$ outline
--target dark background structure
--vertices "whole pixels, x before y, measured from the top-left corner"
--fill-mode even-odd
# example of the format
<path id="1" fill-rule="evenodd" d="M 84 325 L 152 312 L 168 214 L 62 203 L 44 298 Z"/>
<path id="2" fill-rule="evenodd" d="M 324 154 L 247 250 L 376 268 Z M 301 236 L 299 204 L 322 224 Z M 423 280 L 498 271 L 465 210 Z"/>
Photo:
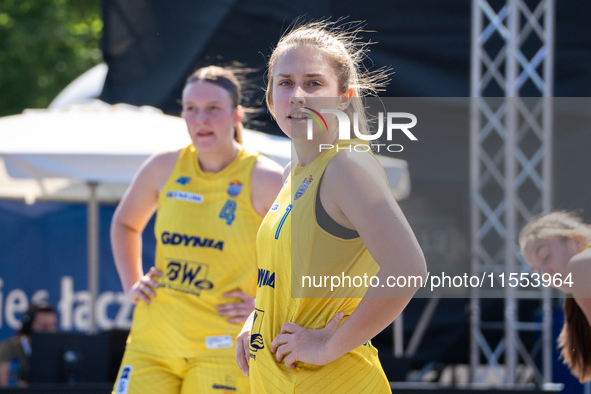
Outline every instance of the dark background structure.
<path id="1" fill-rule="evenodd" d="M 315 1 L 227 0 L 211 2 L 172 1 L 164 3 L 151 0 L 103 0 L 103 55 L 110 69 L 101 99 L 111 103 L 124 102 L 136 105 L 152 105 L 172 114 L 178 114 L 180 110 L 178 103 L 185 78 L 199 66 L 235 61 L 260 70 L 253 78 L 254 85 L 262 86 L 266 60 L 282 34 L 295 19 L 309 20 L 346 18 L 349 22 L 364 21 L 367 32 L 363 37 L 374 42 L 366 66 L 371 69 L 387 66 L 393 69 L 392 80 L 383 97 L 467 97 L 469 93 L 469 68 L 471 0 L 446 1 L 424 0 L 413 2 L 399 0 L 387 1 L 374 0 L 360 1 Z M 555 97 L 587 97 L 591 90 L 591 25 L 585 17 L 591 13 L 591 3 L 583 0 L 569 0 L 556 3 L 556 30 Z M 490 45 L 498 45 L 500 50 L 501 40 L 492 39 Z M 254 98 L 262 99 L 262 90 Z M 501 92 L 490 92 L 491 97 Z M 529 95 L 526 89 L 521 95 Z"/>

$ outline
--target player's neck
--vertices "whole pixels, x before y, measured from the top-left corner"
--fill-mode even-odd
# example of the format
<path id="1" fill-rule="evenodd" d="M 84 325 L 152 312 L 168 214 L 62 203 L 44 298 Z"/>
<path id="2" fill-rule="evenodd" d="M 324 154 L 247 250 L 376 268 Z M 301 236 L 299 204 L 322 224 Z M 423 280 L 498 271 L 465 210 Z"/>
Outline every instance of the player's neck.
<path id="1" fill-rule="evenodd" d="M 299 166 L 304 167 L 306 166 L 322 153 L 322 151 L 328 149 L 338 142 L 338 135 L 335 133 L 325 133 L 311 140 L 303 139 L 292 140 L 297 156 Z"/>
<path id="2" fill-rule="evenodd" d="M 232 140 L 229 146 L 220 147 L 217 149 L 209 151 L 199 151 L 198 156 L 199 166 L 203 172 L 216 173 L 221 171 L 229 165 L 236 157 L 242 148 L 236 141 Z"/>

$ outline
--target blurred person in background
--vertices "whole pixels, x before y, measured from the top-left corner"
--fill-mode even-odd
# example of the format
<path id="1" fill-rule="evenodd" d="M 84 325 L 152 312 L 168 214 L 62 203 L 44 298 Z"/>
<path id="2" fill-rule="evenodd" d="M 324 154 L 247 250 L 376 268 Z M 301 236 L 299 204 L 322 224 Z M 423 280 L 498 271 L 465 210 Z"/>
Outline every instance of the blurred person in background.
<path id="1" fill-rule="evenodd" d="M 560 211 L 534 217 L 522 230 L 519 237 L 519 244 L 522 253 L 539 277 L 532 275 L 531 280 L 553 285 L 566 294 L 564 305 L 565 321 L 558 339 L 558 344 L 561 349 L 561 358 L 581 383 L 591 380 L 591 306 L 591 290 L 588 283 L 591 278 L 591 226 L 584 223 L 580 217 L 573 213 Z"/>
<path id="2" fill-rule="evenodd" d="M 57 316 L 56 312 L 52 306 L 46 303 L 40 303 L 32 303 L 27 311 L 22 317 L 22 326 L 15 336 L 0 343 L 0 387 L 17 386 L 22 387 L 26 387 L 30 375 L 31 337 L 31 333 L 53 333 L 57 332 Z"/>
<path id="3" fill-rule="evenodd" d="M 113 393 L 216 393 L 225 392 L 250 393 L 248 379 L 241 373 L 234 360 L 234 343 L 242 324 L 253 310 L 257 278 L 255 239 L 262 218 L 269 209 L 282 184 L 281 166 L 265 157 L 245 150 L 242 145 L 242 128 L 241 85 L 235 73 L 230 69 L 210 66 L 198 70 L 187 79 L 182 96 L 182 116 L 185 120 L 192 143 L 182 150 L 157 154 L 143 164 L 114 214 L 111 230 L 111 239 L 114 257 L 124 291 L 132 302 L 137 303 L 125 353 Z M 157 242 L 155 264 L 146 275 L 143 271 L 141 236 L 146 224 L 156 210 L 155 230 Z"/>

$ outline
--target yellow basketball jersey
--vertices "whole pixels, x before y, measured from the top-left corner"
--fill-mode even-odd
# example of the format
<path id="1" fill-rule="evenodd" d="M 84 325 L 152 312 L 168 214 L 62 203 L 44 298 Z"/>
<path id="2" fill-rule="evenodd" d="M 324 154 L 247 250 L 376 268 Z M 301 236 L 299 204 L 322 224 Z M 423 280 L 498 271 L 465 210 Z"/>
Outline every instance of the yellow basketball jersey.
<path id="1" fill-rule="evenodd" d="M 333 149 L 324 151 L 305 167 L 296 166 L 286 181 L 275 202 L 263 220 L 257 236 L 257 254 L 259 270 L 256 306 L 250 344 L 250 368 L 251 390 L 258 392 L 291 393 L 296 392 L 308 393 L 351 392 L 360 393 L 389 392 L 389 386 L 378 359 L 376 349 L 368 342 L 325 366 L 315 366 L 300 362 L 294 371 L 275 361 L 269 345 L 279 333 L 283 323 L 291 322 L 310 329 L 322 329 L 339 312 L 344 312 L 343 322 L 357 307 L 364 293 L 354 286 L 331 293 L 330 288 L 310 286 L 302 277 L 333 273 L 338 276 L 375 275 L 379 269 L 360 238 L 342 239 L 328 233 L 318 225 L 315 215 L 315 205 L 319 183 L 329 162 L 339 150 L 359 144 L 368 145 L 360 140 L 339 142 Z"/>
<path id="2" fill-rule="evenodd" d="M 218 173 L 207 173 L 202 171 L 198 163 L 196 150 L 192 144 L 181 151 L 176 164 L 159 197 L 155 227 L 156 247 L 155 265 L 164 275 L 157 279 L 160 286 L 150 304 L 139 302 L 134 313 L 133 323 L 128 347 L 158 355 L 189 357 L 213 349 L 233 348 L 242 325 L 230 323 L 215 310 L 217 305 L 240 301 L 224 297 L 224 293 L 239 289 L 254 297 L 256 289 L 256 234 L 262 218 L 253 208 L 251 200 L 251 175 L 258 156 L 243 149 L 228 166 Z"/>

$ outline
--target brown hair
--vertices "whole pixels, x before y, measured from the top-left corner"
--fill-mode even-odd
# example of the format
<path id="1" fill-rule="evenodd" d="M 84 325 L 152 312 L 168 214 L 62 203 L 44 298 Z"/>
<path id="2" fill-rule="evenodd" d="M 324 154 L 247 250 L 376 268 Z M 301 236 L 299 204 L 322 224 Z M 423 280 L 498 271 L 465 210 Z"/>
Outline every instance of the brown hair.
<path id="1" fill-rule="evenodd" d="M 215 66 L 208 66 L 197 70 L 187 78 L 184 88 L 185 88 L 190 84 L 200 82 L 202 81 L 214 84 L 226 90 L 229 94 L 231 98 L 233 107 L 236 108 L 241 104 L 242 98 L 242 91 L 241 84 L 234 71 L 230 68 Z M 243 144 L 243 126 L 240 122 L 234 129 L 234 138 L 239 144 Z"/>
<path id="2" fill-rule="evenodd" d="M 573 298 L 566 297 L 564 304 L 565 321 L 558 339 L 558 346 L 561 350 L 561 357 L 563 361 L 570 369 L 572 374 L 578 378 L 580 382 L 591 380 L 591 328 L 584 313 Z M 580 216 L 573 212 L 561 211 L 556 211 L 551 213 L 536 215 L 521 231 L 519 237 L 519 244 L 522 254 L 525 254 L 525 249 L 528 243 L 537 239 L 544 239 L 555 237 L 566 240 L 575 235 L 583 236 L 588 244 L 591 240 L 591 228 L 583 222 Z"/>
<path id="3" fill-rule="evenodd" d="M 572 374 L 579 379 L 581 383 L 591 380 L 591 328 L 585 315 L 573 297 L 566 297 L 564 304 L 565 321 L 558 339 L 558 346 L 561 350 L 560 356 L 565 364 L 570 368 Z"/>
<path id="4" fill-rule="evenodd" d="M 309 46 L 322 51 L 323 58 L 329 63 L 336 76 L 340 95 L 345 93 L 349 88 L 353 88 L 353 100 L 344 112 L 353 120 L 353 113 L 359 114 L 359 131 L 364 134 L 369 134 L 368 121 L 368 116 L 361 99 L 364 95 L 374 94 L 388 82 L 389 69 L 383 68 L 370 72 L 363 67 L 362 62 L 367 52 L 367 43 L 360 41 L 359 34 L 363 32 L 360 23 L 338 24 L 339 22 L 318 21 L 305 24 L 297 24 L 282 37 L 273 52 L 268 63 L 268 80 L 266 92 L 266 103 L 272 115 L 274 115 L 273 100 L 273 87 L 275 67 L 285 52 L 292 48 L 300 46 Z"/>

